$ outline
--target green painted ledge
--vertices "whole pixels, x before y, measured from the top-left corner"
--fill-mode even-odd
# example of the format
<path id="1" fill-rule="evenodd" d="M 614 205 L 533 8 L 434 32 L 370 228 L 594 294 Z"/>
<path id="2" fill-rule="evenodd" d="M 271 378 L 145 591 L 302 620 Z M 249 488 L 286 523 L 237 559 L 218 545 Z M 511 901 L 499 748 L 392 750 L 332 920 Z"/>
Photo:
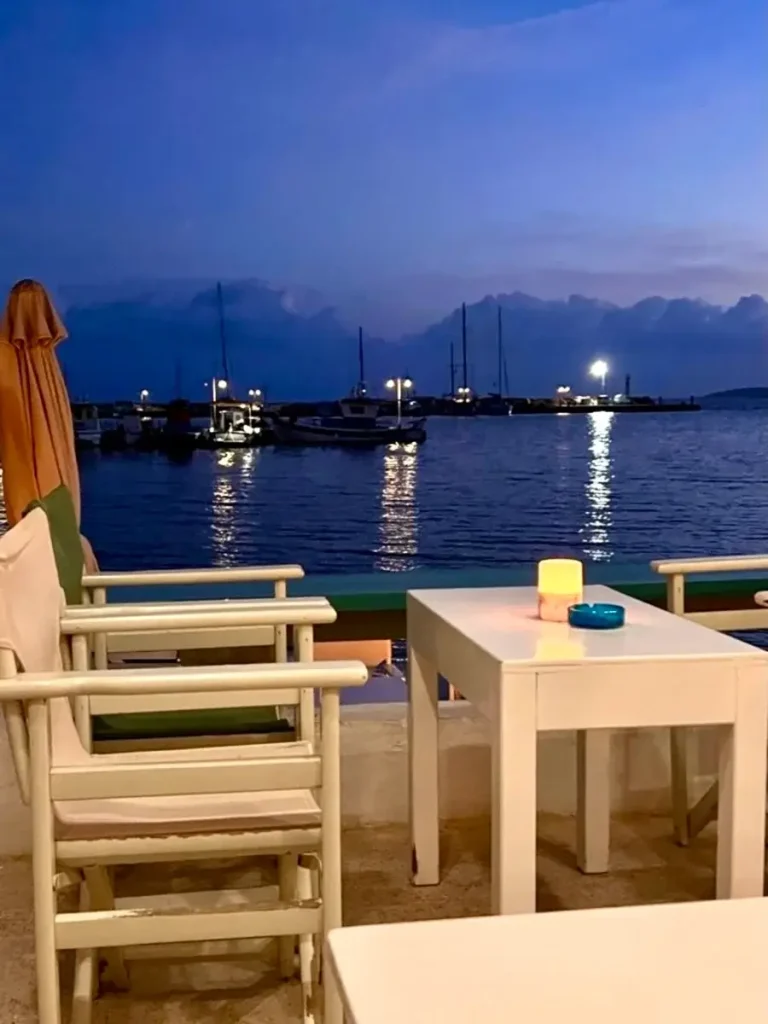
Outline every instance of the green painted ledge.
<path id="1" fill-rule="evenodd" d="M 327 596 L 338 612 L 396 612 L 405 610 L 407 590 L 420 589 L 471 588 L 533 585 L 535 581 L 535 564 L 508 568 L 447 570 L 437 569 L 419 569 L 407 572 L 382 572 L 370 574 L 308 575 L 305 579 L 289 584 L 289 596 Z M 111 602 L 194 600 L 224 598 L 269 597 L 273 590 L 266 584 L 235 584 L 122 588 L 111 589 L 109 597 Z M 666 583 L 645 564 L 628 564 L 604 565 L 586 564 L 586 583 L 608 585 L 629 596 L 654 603 L 664 601 Z M 768 577 L 735 573 L 705 575 L 690 578 L 686 588 L 690 595 L 711 597 L 749 595 L 759 589 L 768 589 Z"/>

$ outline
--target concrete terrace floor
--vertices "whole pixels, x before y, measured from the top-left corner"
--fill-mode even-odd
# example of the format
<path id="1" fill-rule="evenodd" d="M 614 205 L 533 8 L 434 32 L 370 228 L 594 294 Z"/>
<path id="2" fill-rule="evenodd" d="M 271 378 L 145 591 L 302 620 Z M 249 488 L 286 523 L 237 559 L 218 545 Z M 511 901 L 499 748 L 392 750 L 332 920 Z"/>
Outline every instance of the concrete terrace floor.
<path id="1" fill-rule="evenodd" d="M 538 910 L 547 911 L 588 907 L 708 899 L 714 896 L 715 830 L 711 825 L 688 850 L 673 844 L 669 818 L 643 815 L 613 820 L 611 873 L 603 876 L 582 876 L 575 866 L 575 822 L 571 817 L 539 816 Z M 444 878 L 438 887 L 416 889 L 409 884 L 409 842 L 406 828 L 399 826 L 344 831 L 344 907 L 345 925 L 481 915 L 489 911 L 489 820 L 451 822 L 442 831 Z M 96 1005 L 93 1024 L 258 1024 L 279 1024 L 300 1019 L 300 1001 L 297 983 L 281 983 L 267 954 L 263 963 L 136 963 L 131 966 L 132 992 L 104 994 Z M 0 860 L 0 1020 L 5 1024 L 34 1024 L 36 1017 L 30 864 L 24 860 Z M 154 867 L 127 869 L 117 880 L 118 895 L 221 886 L 247 886 L 252 865 L 240 861 L 216 864 L 214 886 L 209 871 L 196 877 Z M 71 960 L 62 961 L 62 984 L 70 985 Z M 64 1021 L 68 1020 L 68 998 L 64 1006 Z"/>

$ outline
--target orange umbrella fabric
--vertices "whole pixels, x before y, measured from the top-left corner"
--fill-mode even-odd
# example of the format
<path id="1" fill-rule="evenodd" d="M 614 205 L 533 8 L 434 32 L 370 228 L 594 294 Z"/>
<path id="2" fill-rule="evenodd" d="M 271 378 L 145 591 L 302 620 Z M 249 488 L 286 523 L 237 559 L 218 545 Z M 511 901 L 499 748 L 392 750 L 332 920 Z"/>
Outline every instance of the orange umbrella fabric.
<path id="1" fill-rule="evenodd" d="M 0 462 L 3 472 L 3 487 L 8 525 L 15 525 L 30 502 L 45 496 L 63 483 L 70 492 L 80 521 L 80 490 L 72 416 L 68 393 L 55 351 L 57 344 L 67 337 L 67 332 L 45 288 L 38 281 L 22 280 L 12 287 L 0 327 Z"/>

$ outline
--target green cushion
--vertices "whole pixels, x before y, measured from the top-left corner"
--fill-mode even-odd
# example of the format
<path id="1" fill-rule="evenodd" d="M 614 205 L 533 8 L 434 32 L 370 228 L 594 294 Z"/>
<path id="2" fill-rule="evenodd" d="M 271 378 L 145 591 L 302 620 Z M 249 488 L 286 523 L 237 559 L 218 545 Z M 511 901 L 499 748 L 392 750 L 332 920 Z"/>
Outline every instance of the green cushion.
<path id="1" fill-rule="evenodd" d="M 46 496 L 31 503 L 24 511 L 24 516 L 34 508 L 42 508 L 47 516 L 60 583 L 65 594 L 67 604 L 83 604 L 82 578 L 84 569 L 84 558 L 80 534 L 74 504 L 67 486 L 61 485 Z"/>
<path id="2" fill-rule="evenodd" d="M 93 737 L 95 741 L 108 741 L 179 738 L 257 734 L 292 733 L 294 729 L 287 720 L 278 717 L 276 708 L 270 707 L 230 708 L 161 712 L 157 713 L 128 713 L 116 715 L 93 716 Z"/>

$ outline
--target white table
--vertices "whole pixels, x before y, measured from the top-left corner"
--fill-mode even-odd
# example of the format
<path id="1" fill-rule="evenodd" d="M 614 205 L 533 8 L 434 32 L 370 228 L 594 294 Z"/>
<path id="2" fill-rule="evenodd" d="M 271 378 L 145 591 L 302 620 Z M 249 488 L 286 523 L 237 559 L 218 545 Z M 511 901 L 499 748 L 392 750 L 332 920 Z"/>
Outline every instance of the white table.
<path id="1" fill-rule="evenodd" d="M 565 624 L 540 622 L 534 588 L 511 588 L 417 591 L 408 593 L 409 691 L 409 767 L 412 855 L 415 885 L 439 883 L 438 673 L 448 679 L 492 724 L 492 909 L 495 914 L 535 911 L 536 823 L 536 754 L 538 730 L 578 730 L 578 861 L 584 871 L 608 870 L 610 729 L 725 724 L 720 759 L 720 803 L 716 885 L 718 897 L 753 897 L 763 893 L 768 713 L 768 656 L 758 649 L 603 587 L 586 587 L 584 600 L 616 602 L 626 607 L 626 626 L 616 631 L 575 630 Z"/>
<path id="2" fill-rule="evenodd" d="M 764 1024 L 768 1010 L 768 974 L 765 963 L 768 946 L 768 899 L 661 905 L 346 928 L 331 931 L 328 941 L 329 962 L 341 989 L 348 1024 L 537 1024 L 683 1024 L 721 1024 L 732 1019 L 740 1024 Z"/>

